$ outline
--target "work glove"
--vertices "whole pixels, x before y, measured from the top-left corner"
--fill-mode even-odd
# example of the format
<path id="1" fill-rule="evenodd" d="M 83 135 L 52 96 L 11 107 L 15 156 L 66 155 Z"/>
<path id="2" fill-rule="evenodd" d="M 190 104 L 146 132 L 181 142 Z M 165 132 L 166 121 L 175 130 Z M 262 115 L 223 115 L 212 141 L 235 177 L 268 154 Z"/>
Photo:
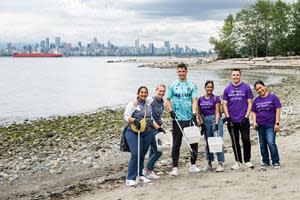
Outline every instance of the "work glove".
<path id="1" fill-rule="evenodd" d="M 174 111 L 170 111 L 171 118 L 174 119 L 176 118 L 176 115 Z"/>
<path id="2" fill-rule="evenodd" d="M 202 135 L 206 134 L 207 130 L 205 125 L 203 123 L 199 126 L 201 126 L 201 135 Z"/>
<path id="3" fill-rule="evenodd" d="M 194 122 L 195 126 L 199 126 L 198 123 L 197 118 L 195 112 L 192 117 L 192 121 Z"/>
<path id="4" fill-rule="evenodd" d="M 233 127 L 233 123 L 230 118 L 231 117 L 226 117 L 227 125 L 229 127 Z"/>
<path id="5" fill-rule="evenodd" d="M 240 126 L 243 127 L 250 127 L 250 123 L 248 118 L 245 117 L 240 123 Z"/>
<path id="6" fill-rule="evenodd" d="M 163 132 L 165 135 L 166 131 L 161 127 L 160 127 L 156 130 L 159 132 Z"/>
<path id="7" fill-rule="evenodd" d="M 139 119 L 135 119 L 134 122 L 134 124 L 139 131 L 141 128 L 140 120 Z"/>
<path id="8" fill-rule="evenodd" d="M 218 131 L 219 129 L 218 128 L 218 124 L 215 124 L 215 128 L 214 131 Z"/>

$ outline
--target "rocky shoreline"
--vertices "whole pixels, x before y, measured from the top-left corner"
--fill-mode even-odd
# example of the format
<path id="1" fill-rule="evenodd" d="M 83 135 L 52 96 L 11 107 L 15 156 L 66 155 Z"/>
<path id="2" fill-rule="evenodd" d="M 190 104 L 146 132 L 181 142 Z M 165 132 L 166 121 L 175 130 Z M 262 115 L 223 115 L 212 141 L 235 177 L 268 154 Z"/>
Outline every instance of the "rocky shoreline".
<path id="1" fill-rule="evenodd" d="M 120 107 L 115 109 L 106 109 L 93 113 L 73 116 L 57 117 L 49 119 L 44 119 L 5 126 L 0 126 L 0 199 L 67 199 L 73 196 L 79 195 L 84 192 L 96 190 L 111 190 L 118 187 L 124 183 L 127 170 L 128 153 L 123 153 L 119 151 L 119 139 L 124 123 L 122 116 L 123 111 Z M 300 113 L 300 109 L 297 104 L 300 94 L 299 90 L 300 80 L 298 70 L 293 69 L 279 72 L 286 77 L 280 84 L 269 87 L 271 91 L 276 93 L 281 99 L 283 106 L 283 119 L 282 136 L 287 136 L 293 134 L 300 126 L 298 114 Z M 158 162 L 158 169 L 163 176 L 169 169 L 171 160 L 169 155 L 165 155 L 163 159 Z M 170 131 L 170 121 L 169 116 L 164 115 L 166 129 Z M 183 154 L 182 164 L 189 161 L 187 154 Z M 260 69 L 259 73 L 270 73 L 270 69 Z M 203 163 L 202 149 L 200 149 L 200 163 Z M 257 73 L 257 69 L 250 69 L 249 73 Z M 226 151 L 231 151 L 228 141 Z M 256 142 L 254 136 L 252 142 Z"/>

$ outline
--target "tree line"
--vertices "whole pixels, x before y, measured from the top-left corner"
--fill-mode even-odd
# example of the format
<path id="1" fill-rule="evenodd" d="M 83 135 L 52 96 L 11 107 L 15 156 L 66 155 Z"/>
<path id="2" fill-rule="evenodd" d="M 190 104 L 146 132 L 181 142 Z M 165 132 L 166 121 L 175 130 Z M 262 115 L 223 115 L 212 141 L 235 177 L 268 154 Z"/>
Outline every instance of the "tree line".
<path id="1" fill-rule="evenodd" d="M 214 49 L 220 59 L 244 57 L 256 57 L 275 56 L 279 55 L 283 56 L 294 55 L 300 55 L 300 0 L 298 0 L 292 3 L 287 3 L 280 0 L 273 2 L 269 0 L 258 0 L 257 2 L 242 9 L 234 15 L 230 14 L 224 21 L 224 24 L 219 33 L 219 38 L 210 37 L 209 41 L 214 47 Z"/>

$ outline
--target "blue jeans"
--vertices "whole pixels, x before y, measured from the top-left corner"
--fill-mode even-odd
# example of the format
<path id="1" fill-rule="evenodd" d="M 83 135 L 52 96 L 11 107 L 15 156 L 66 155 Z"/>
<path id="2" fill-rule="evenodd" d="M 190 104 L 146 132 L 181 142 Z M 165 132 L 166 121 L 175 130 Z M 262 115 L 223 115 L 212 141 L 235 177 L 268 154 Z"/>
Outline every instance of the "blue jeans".
<path id="1" fill-rule="evenodd" d="M 156 141 L 154 136 L 150 145 L 149 152 L 149 160 L 147 165 L 146 166 L 147 169 L 149 170 L 153 170 L 155 166 L 156 161 L 162 156 L 162 152 L 157 151 L 157 146 Z M 156 134 L 159 132 L 155 131 L 155 135 Z"/>
<path id="2" fill-rule="evenodd" d="M 127 179 L 130 180 L 135 180 L 137 176 L 138 153 L 138 134 L 133 132 L 128 127 L 125 133 L 125 136 L 128 143 L 131 154 L 131 157 L 129 161 L 128 168 L 128 174 Z M 142 176 L 142 171 L 144 167 L 144 159 L 149 147 L 150 143 L 151 143 L 154 136 L 156 130 L 152 129 L 140 134 L 140 164 L 139 175 Z"/>
<path id="3" fill-rule="evenodd" d="M 270 165 L 269 155 L 269 151 L 270 151 L 272 162 L 273 166 L 275 164 L 279 164 L 279 157 L 278 150 L 277 146 L 275 142 L 276 134 L 274 131 L 274 126 L 263 126 L 259 125 L 258 128 L 259 138 L 261 153 L 262 158 L 262 162 L 265 164 Z"/>
<path id="4" fill-rule="evenodd" d="M 204 116 L 204 125 L 206 126 L 207 132 L 207 137 L 214 137 L 215 123 L 215 115 L 213 114 L 214 115 Z M 223 138 L 223 123 L 221 117 L 220 117 L 218 125 L 218 129 L 219 135 L 217 135 Z M 217 157 L 219 162 L 223 162 L 225 161 L 224 154 L 224 146 L 221 153 L 217 153 Z M 210 158 L 209 155 L 207 146 L 205 150 L 206 152 L 206 159 L 209 161 L 214 161 L 214 154 L 212 153 L 210 153 Z"/>

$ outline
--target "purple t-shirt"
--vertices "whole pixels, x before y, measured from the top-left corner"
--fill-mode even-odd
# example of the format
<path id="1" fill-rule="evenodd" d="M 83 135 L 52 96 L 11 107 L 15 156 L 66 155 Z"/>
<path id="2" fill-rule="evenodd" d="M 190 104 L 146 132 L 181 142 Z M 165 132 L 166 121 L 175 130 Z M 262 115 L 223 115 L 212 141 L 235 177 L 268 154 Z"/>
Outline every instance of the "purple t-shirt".
<path id="1" fill-rule="evenodd" d="M 273 125 L 275 124 L 276 116 L 276 109 L 281 108 L 282 106 L 279 99 L 275 94 L 270 93 L 264 98 L 263 98 L 259 96 L 255 98 L 254 103 L 253 101 L 252 111 L 256 113 L 256 121 L 258 125 L 262 125 L 266 126 L 269 125 Z"/>
<path id="2" fill-rule="evenodd" d="M 233 83 L 229 83 L 231 84 L 225 88 L 223 95 L 223 100 L 227 101 L 229 115 L 232 122 L 236 122 L 237 123 L 241 122 L 244 118 L 247 112 L 248 104 L 247 100 L 249 99 L 253 99 L 253 94 L 251 89 L 249 85 L 243 82 L 242 82 L 237 86 L 233 85 Z"/>
<path id="3" fill-rule="evenodd" d="M 202 116 L 208 116 L 214 114 L 215 114 L 216 105 L 217 103 L 221 103 L 220 99 L 219 97 L 212 94 L 209 99 L 206 99 L 205 96 L 200 97 L 198 100 L 198 105 L 202 114 L 204 115 Z"/>

